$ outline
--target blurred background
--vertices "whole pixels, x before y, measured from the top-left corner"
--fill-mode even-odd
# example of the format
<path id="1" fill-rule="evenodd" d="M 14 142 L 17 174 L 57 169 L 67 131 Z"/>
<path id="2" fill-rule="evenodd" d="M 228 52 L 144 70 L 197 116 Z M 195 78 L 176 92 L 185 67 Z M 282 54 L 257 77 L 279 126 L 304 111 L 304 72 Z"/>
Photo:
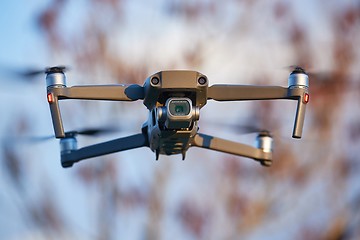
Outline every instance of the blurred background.
<path id="1" fill-rule="evenodd" d="M 123 0 L 47 0 L 25 1 L 1 1 L 0 30 L 0 224 L 0 239 L 302 239 L 360 239 L 360 103 L 360 2 L 356 0 L 276 1 L 202 0 L 198 1 L 180 0 L 131 1 Z M 31 71 L 55 65 L 68 65 L 67 85 L 133 83 L 142 84 L 147 76 L 162 70 L 173 69 L 186 69 L 199 71 L 207 76 L 211 84 L 220 83 L 272 85 L 287 86 L 290 65 L 299 65 L 314 73 L 310 75 L 310 102 L 307 108 L 303 137 L 300 141 L 291 138 L 296 106 L 296 101 L 268 101 L 229 103 L 209 101 L 201 111 L 200 132 L 253 145 L 257 134 L 243 134 L 241 126 L 252 125 L 272 131 L 275 141 L 273 166 L 266 169 L 253 160 L 195 148 L 189 150 L 185 162 L 180 155 L 162 156 L 156 162 L 154 153 L 145 148 L 128 151 L 82 161 L 68 170 L 61 167 L 58 140 L 34 141 L 34 137 L 52 136 L 53 128 L 46 98 L 45 75 L 30 75 Z M 128 103 L 74 100 L 60 102 L 66 131 L 94 127 L 116 126 L 120 131 L 104 136 L 91 138 L 79 137 L 79 147 L 140 132 L 141 125 L 147 118 L 147 111 L 141 101 Z"/>

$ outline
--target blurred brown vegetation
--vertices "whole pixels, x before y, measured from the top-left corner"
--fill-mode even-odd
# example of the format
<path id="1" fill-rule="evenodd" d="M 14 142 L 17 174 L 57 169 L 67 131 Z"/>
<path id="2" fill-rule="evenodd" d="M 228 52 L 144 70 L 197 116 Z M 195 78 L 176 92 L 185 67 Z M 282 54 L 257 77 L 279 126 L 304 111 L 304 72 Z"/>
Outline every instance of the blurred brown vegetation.
<path id="1" fill-rule="evenodd" d="M 100 197 L 97 202 L 94 234 L 96 239 L 117 239 L 118 216 L 132 215 L 132 211 L 145 210 L 147 215 L 143 229 L 143 239 L 160 239 L 170 235 L 165 228 L 175 220 L 186 238 L 195 239 L 238 239 L 242 236 L 256 238 L 257 232 L 282 230 L 286 233 L 287 221 L 292 221 L 288 235 L 274 235 L 302 239 L 360 239 L 359 204 L 360 191 L 350 184 L 359 170 L 359 160 L 360 118 L 352 117 L 353 112 L 359 112 L 359 75 L 352 72 L 359 64 L 360 4 L 329 4 L 325 1 L 319 1 L 331 17 L 328 24 L 332 35 L 331 46 L 326 54 L 331 56 L 331 65 L 328 71 L 309 75 L 311 97 L 307 113 L 305 139 L 295 142 L 276 137 L 275 164 L 269 169 L 247 164 L 245 160 L 225 155 L 216 163 L 203 161 L 205 174 L 213 188 L 210 196 L 192 191 L 183 191 L 187 195 L 177 201 L 173 210 L 166 202 L 174 167 L 171 162 L 160 161 L 153 172 L 152 181 L 139 186 L 124 187 L 118 176 L 122 174 L 121 159 L 111 155 L 104 157 L 104 161 L 98 160 L 75 166 L 74 174 L 83 187 L 97 191 Z M 149 74 L 169 67 L 200 69 L 205 68 L 207 61 L 205 54 L 211 51 L 212 45 L 207 42 L 214 32 L 220 38 L 235 40 L 241 35 L 252 34 L 253 29 L 259 28 L 256 21 L 267 21 L 259 16 L 259 8 L 272 18 L 269 26 L 279 32 L 292 51 L 292 64 L 304 66 L 311 72 L 318 64 L 310 46 L 314 40 L 309 27 L 303 24 L 301 16 L 296 12 L 295 5 L 287 1 L 275 1 L 268 5 L 261 1 L 165 1 L 161 3 L 160 15 L 164 15 L 164 21 L 175 19 L 189 28 L 200 25 L 208 20 L 216 23 L 217 29 L 206 30 L 209 26 L 204 27 L 205 37 L 190 37 L 196 40 L 192 46 L 179 53 L 176 59 L 167 59 L 168 66 L 149 64 L 159 53 L 151 53 L 153 41 L 149 41 L 149 51 L 139 58 L 144 59 L 142 64 L 129 63 L 127 55 L 114 48 L 114 41 L 126 33 L 120 29 L 132 24 L 126 21 L 128 2 L 111 0 L 104 1 L 92 0 L 86 4 L 87 8 L 82 10 L 82 21 L 74 23 L 72 31 L 67 32 L 61 24 L 66 12 L 60 10 L 71 4 L 65 0 L 53 0 L 35 17 L 42 35 L 46 38 L 52 57 L 69 60 L 76 64 L 73 68 L 87 76 L 95 83 L 142 83 Z M 24 217 L 50 238 L 68 235 L 65 217 L 56 206 L 52 194 L 54 190 L 44 182 L 44 193 L 34 201 L 28 199 L 21 183 L 27 179 L 25 164 L 17 149 L 3 143 L 2 152 L 9 181 L 24 199 Z M 279 129 L 284 124 L 279 117 L 282 111 L 276 102 L 253 103 L 249 121 L 271 129 Z M 229 24 L 221 18 L 227 6 L 235 8 L 235 15 Z M 19 119 L 16 126 L 19 133 L 26 132 L 25 119 Z M 253 83 L 269 84 L 273 83 L 271 74 Z M 312 215 L 325 214 L 322 222 Z M 211 170 L 213 164 L 217 171 L 214 177 Z M 307 206 L 306 201 L 319 206 Z M 278 220 L 280 228 L 273 227 Z M 222 33 L 226 25 L 230 30 Z M 349 95 L 357 99 L 349 99 Z"/>

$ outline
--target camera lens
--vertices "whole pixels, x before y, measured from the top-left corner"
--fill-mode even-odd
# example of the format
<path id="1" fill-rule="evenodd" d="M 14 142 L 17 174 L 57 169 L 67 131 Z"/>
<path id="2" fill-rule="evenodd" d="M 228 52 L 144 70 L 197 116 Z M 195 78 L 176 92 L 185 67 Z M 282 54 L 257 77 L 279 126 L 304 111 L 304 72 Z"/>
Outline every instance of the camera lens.
<path id="1" fill-rule="evenodd" d="M 185 116 L 189 114 L 190 112 L 190 104 L 188 101 L 184 100 L 171 100 L 169 103 L 169 110 L 171 114 L 171 115 L 176 116 Z"/>
<path id="2" fill-rule="evenodd" d="M 184 107 L 180 105 L 179 106 L 175 106 L 175 111 L 176 113 L 180 113 L 184 112 Z"/>
<path id="3" fill-rule="evenodd" d="M 165 104 L 166 106 L 166 112 L 165 127 L 168 129 L 174 129 L 178 130 L 183 129 L 187 129 L 190 127 L 194 120 L 198 120 L 194 114 L 197 110 L 193 111 L 192 106 L 192 102 L 189 98 L 181 97 L 174 97 L 167 99 L 167 100 Z"/>

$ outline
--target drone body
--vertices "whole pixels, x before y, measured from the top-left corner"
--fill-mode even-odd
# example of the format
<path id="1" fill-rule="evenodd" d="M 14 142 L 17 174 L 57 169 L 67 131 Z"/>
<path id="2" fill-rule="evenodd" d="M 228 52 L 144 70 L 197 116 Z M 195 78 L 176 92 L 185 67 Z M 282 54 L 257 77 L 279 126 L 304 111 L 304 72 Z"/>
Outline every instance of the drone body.
<path id="1" fill-rule="evenodd" d="M 300 68 L 295 69 L 289 76 L 289 87 L 271 86 L 232 85 L 223 84 L 208 86 L 207 76 L 195 71 L 162 71 L 148 77 L 143 86 L 135 85 L 99 85 L 67 87 L 63 68 L 55 67 L 47 69 L 47 97 L 49 104 L 56 138 L 60 138 L 61 154 L 61 162 L 63 167 L 70 167 L 76 162 L 85 159 L 102 155 L 142 147 L 149 147 L 156 155 L 157 160 L 160 154 L 168 155 L 182 154 L 184 160 L 188 149 L 194 146 L 251 158 L 258 161 L 265 166 L 270 166 L 272 162 L 272 139 L 269 133 L 265 131 L 258 134 L 256 147 L 251 146 L 199 133 L 198 123 L 201 108 L 205 106 L 209 99 L 220 101 L 233 101 L 256 100 L 285 99 L 298 100 L 297 109 L 293 133 L 293 138 L 301 138 L 306 106 L 309 99 L 308 90 L 309 83 L 307 74 Z M 142 100 L 149 112 L 148 120 L 143 124 L 141 133 L 78 149 L 74 132 L 65 133 L 61 117 L 58 101 L 63 99 L 76 99 L 122 101 L 131 101 Z"/>

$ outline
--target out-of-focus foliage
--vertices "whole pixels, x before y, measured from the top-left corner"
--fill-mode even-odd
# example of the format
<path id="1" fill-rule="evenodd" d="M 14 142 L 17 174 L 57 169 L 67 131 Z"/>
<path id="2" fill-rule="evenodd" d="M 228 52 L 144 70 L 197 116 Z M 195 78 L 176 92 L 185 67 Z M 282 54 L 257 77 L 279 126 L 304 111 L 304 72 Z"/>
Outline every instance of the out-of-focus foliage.
<path id="1" fill-rule="evenodd" d="M 288 73 L 284 67 L 296 64 L 316 73 L 310 75 L 310 102 L 308 106 L 303 140 L 289 140 L 295 106 L 277 101 L 246 103 L 247 108 L 236 108 L 242 104 L 225 105 L 208 103 L 200 121 L 203 132 L 210 131 L 233 138 L 238 136 L 224 126 L 206 125 L 206 119 L 212 119 L 224 124 L 253 124 L 275 131 L 274 165 L 270 168 L 263 168 L 250 160 L 217 153 L 192 149 L 183 163 L 176 157 L 162 157 L 159 162 L 151 161 L 155 158 L 150 151 L 136 151 L 106 156 L 74 165 L 73 169 L 56 171 L 56 176 L 28 166 L 31 159 L 41 157 L 41 150 L 26 156 L 23 150 L 2 142 L 2 167 L 14 195 L 18 196 L 22 227 L 16 232 L 11 232 L 8 236 L 39 236 L 43 238 L 149 239 L 360 239 L 360 222 L 359 147 L 360 139 L 359 80 L 360 53 L 358 47 L 360 40 L 360 4 L 353 1 L 341 3 L 334 1 L 238 1 L 232 0 L 172 1 L 78 1 L 52 0 L 34 18 L 40 34 L 47 39 L 49 58 L 56 59 L 62 64 L 70 64 L 73 71 L 79 72 L 81 79 L 68 79 L 68 84 L 142 83 L 149 74 L 166 69 L 188 69 L 197 70 L 207 75 L 212 83 L 267 84 L 286 85 Z M 147 110 L 141 105 L 118 104 L 107 107 L 103 104 L 84 102 L 65 106 L 65 118 L 73 126 L 106 122 L 116 119 L 123 128 L 139 129 L 142 119 L 137 112 Z M 32 132 L 28 117 L 24 114 L 14 120 L 15 135 Z M 36 187 L 37 196 L 30 193 L 29 183 L 37 173 L 45 178 Z M 57 161 L 58 153 L 52 152 L 46 161 Z M 57 194 L 60 187 L 69 189 L 66 196 Z M 66 179 L 63 183 L 53 183 Z"/>

